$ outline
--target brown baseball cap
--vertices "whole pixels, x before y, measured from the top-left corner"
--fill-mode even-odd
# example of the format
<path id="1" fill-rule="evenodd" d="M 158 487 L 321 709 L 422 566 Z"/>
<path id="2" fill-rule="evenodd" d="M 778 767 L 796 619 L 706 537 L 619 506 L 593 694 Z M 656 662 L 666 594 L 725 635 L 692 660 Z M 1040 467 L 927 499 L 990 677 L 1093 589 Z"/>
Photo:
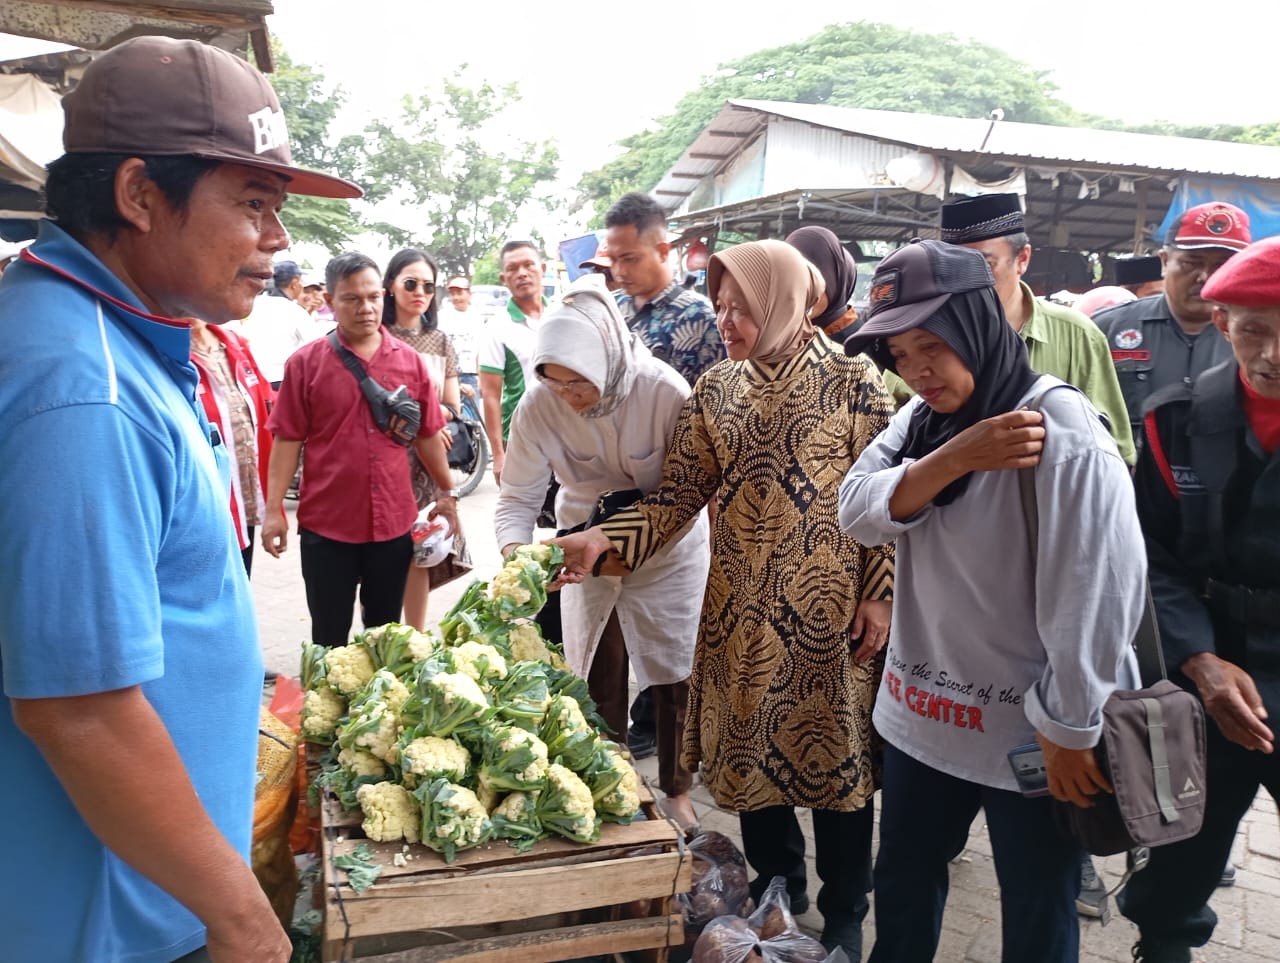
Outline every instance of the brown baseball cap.
<path id="1" fill-rule="evenodd" d="M 293 165 L 284 116 L 273 88 L 253 66 L 231 53 L 195 41 L 156 36 L 133 38 L 100 55 L 87 67 L 78 86 L 63 98 L 65 121 L 63 142 L 66 153 L 115 153 L 166 156 L 191 156 L 266 169 L 288 178 L 289 193 L 336 198 L 360 198 L 363 189 L 350 181 Z"/>

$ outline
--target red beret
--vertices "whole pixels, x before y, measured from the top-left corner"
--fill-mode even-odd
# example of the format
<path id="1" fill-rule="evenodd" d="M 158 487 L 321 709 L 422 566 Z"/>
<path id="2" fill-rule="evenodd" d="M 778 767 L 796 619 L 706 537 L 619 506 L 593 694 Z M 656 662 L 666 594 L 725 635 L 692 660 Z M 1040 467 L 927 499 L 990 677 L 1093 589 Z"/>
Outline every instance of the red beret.
<path id="1" fill-rule="evenodd" d="M 1280 306 L 1280 237 L 1273 237 L 1252 244 L 1232 257 L 1209 278 L 1202 288 L 1201 297 L 1207 301 L 1244 307 L 1261 307 Z"/>

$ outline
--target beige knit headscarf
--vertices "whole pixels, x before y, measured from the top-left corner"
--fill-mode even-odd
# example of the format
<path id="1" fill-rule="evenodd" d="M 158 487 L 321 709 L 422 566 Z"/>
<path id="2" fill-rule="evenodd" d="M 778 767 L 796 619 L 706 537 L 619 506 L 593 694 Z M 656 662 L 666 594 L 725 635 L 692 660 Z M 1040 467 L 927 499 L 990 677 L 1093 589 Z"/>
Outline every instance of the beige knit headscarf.
<path id="1" fill-rule="evenodd" d="M 708 289 L 711 300 L 715 304 L 723 272 L 729 271 L 742 289 L 752 316 L 761 331 L 749 357 L 766 364 L 776 364 L 791 358 L 805 348 L 816 334 L 807 313 L 825 290 L 825 283 L 820 273 L 796 249 L 782 241 L 771 239 L 740 244 L 712 256 L 708 267 Z"/>

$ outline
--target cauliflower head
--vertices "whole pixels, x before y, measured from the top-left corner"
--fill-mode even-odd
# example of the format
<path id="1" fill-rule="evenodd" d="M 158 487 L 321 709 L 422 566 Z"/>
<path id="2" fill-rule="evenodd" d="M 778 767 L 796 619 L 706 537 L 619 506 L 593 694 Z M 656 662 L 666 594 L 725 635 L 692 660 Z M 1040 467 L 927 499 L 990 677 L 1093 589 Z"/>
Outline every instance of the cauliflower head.
<path id="1" fill-rule="evenodd" d="M 385 685 L 383 698 L 392 711 L 398 713 L 406 700 L 409 698 L 410 692 L 404 683 L 386 670 L 379 670 L 375 677 L 381 679 Z"/>
<path id="2" fill-rule="evenodd" d="M 421 808 L 421 842 L 444 855 L 446 862 L 452 863 L 457 850 L 477 845 L 489 838 L 492 827 L 486 810 L 473 791 L 443 779 L 437 779 L 417 787 L 413 794 L 419 800 Z"/>
<path id="3" fill-rule="evenodd" d="M 518 852 L 525 852 L 545 835 L 537 815 L 536 803 L 537 793 L 527 793 L 518 791 L 508 794 L 490 815 L 494 837 L 509 840 Z"/>
<path id="4" fill-rule="evenodd" d="M 429 658 L 441 644 L 440 640 L 429 634 L 415 631 L 408 641 L 408 651 L 414 663 L 424 661 Z"/>
<path id="5" fill-rule="evenodd" d="M 492 788 L 500 790 L 525 790 L 540 789 L 545 785 L 548 762 L 548 748 L 539 737 L 522 728 L 508 725 L 491 730 L 484 750 L 481 777 Z"/>
<path id="6" fill-rule="evenodd" d="M 537 793 L 529 793 L 517 791 L 508 794 L 499 804 L 491 815 L 498 816 L 515 821 L 521 821 L 534 813 Z"/>
<path id="7" fill-rule="evenodd" d="M 343 697 L 332 689 L 326 687 L 306 691 L 301 716 L 301 729 L 303 737 L 308 741 L 324 743 L 332 743 L 337 725 L 347 711 L 347 702 Z"/>
<path id="8" fill-rule="evenodd" d="M 621 765 L 626 768 L 622 778 L 616 785 L 597 800 L 595 805 L 598 814 L 602 819 L 614 822 L 628 823 L 640 810 L 639 786 L 638 777 L 633 767 L 626 760 L 619 757 Z"/>
<path id="9" fill-rule="evenodd" d="M 423 782 L 429 782 L 437 778 L 443 778 L 453 783 L 460 783 L 466 776 L 471 760 L 471 754 L 454 739 L 431 736 L 417 737 L 400 749 L 400 761 L 403 783 L 411 789 Z"/>
<path id="10" fill-rule="evenodd" d="M 543 828 L 580 842 L 591 842 L 599 838 L 599 822 L 590 790 L 578 775 L 563 765 L 554 763 L 549 766 L 547 787 L 538 794 L 536 806 L 538 818 Z"/>
<path id="11" fill-rule="evenodd" d="M 497 574 L 489 585 L 488 596 L 491 601 L 508 600 L 516 606 L 523 606 L 529 603 L 533 595 L 525 580 L 523 563 L 513 564 L 508 563 Z"/>
<path id="12" fill-rule="evenodd" d="M 597 740 L 595 732 L 586 721 L 578 701 L 571 696 L 562 694 L 552 697 L 538 734 L 546 744 L 550 758 L 558 760 L 574 771 L 582 771 L 588 766 L 596 748 Z"/>
<path id="13" fill-rule="evenodd" d="M 506 661 L 495 647 L 469 639 L 454 647 L 450 651 L 455 671 L 466 675 L 482 685 L 505 679 L 508 673 Z"/>
<path id="14" fill-rule="evenodd" d="M 555 547 L 547 544 L 538 543 L 518 546 L 511 552 L 512 556 L 531 560 L 545 566 L 553 564 Z"/>
<path id="15" fill-rule="evenodd" d="M 389 842 L 402 839 L 411 843 L 420 841 L 421 811 L 417 801 L 411 792 L 392 781 L 361 785 L 355 794 L 364 815 L 362 829 L 369 838 L 376 841 Z"/>
<path id="16" fill-rule="evenodd" d="M 325 656 L 326 680 L 330 686 L 347 698 L 355 696 L 373 677 L 375 670 L 373 658 L 364 646 L 353 644 L 346 646 L 331 648 Z"/>
<path id="17" fill-rule="evenodd" d="M 341 749 L 338 756 L 338 763 L 353 776 L 360 778 L 366 777 L 380 779 L 384 778 L 387 773 L 386 766 L 382 760 L 371 753 L 361 749 L 353 748 Z"/>
<path id="18" fill-rule="evenodd" d="M 367 750 L 380 759 L 395 765 L 399 758 L 398 742 L 402 729 L 400 718 L 382 699 L 374 699 L 363 704 L 357 714 L 351 717 L 338 729 L 338 743 L 343 748 L 359 748 Z"/>
<path id="19" fill-rule="evenodd" d="M 426 734 L 446 737 L 461 725 L 484 718 L 492 712 L 489 701 L 476 681 L 464 673 L 436 672 L 430 675 L 419 674 L 416 689 L 402 707 L 401 712 L 406 722 Z"/>
<path id="20" fill-rule="evenodd" d="M 491 814 L 501 799 L 500 793 L 490 785 L 483 771 L 477 777 L 477 784 L 474 791 L 483 808 Z"/>
<path id="21" fill-rule="evenodd" d="M 513 625 L 508 637 L 512 661 L 530 661 L 549 662 L 551 653 L 535 623 L 522 621 Z"/>

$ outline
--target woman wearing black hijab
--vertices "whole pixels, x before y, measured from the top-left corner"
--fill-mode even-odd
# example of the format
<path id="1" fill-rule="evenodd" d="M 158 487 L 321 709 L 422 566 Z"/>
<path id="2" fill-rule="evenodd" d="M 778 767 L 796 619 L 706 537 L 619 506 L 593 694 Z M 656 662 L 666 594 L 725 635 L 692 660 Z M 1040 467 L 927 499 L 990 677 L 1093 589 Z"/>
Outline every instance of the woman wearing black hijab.
<path id="1" fill-rule="evenodd" d="M 810 312 L 811 321 L 837 343 L 843 343 L 853 331 L 856 313 L 850 304 L 857 280 L 857 271 L 855 259 L 840 243 L 836 235 L 825 227 L 807 226 L 793 231 L 785 240 L 817 268 L 825 283 L 825 291 Z"/>
<path id="2" fill-rule="evenodd" d="M 900 248 L 877 266 L 868 321 L 845 343 L 846 352 L 866 351 L 903 378 L 918 395 L 859 458 L 841 485 L 839 520 L 844 531 L 865 545 L 896 541 L 898 566 L 888 660 L 872 720 L 886 742 L 879 848 L 875 870 L 876 943 L 872 963 L 930 961 L 936 952 L 951 858 L 961 851 L 978 808 L 984 809 L 1002 895 L 1002 959 L 1073 963 L 1078 957 L 1079 848 L 1055 829 L 1050 798 L 1021 796 L 1008 759 L 1010 750 L 1039 743 L 1051 795 L 1084 807 L 1111 788 L 1094 758 L 1103 704 L 1114 689 L 1138 684 L 1131 644 L 1144 602 L 1145 555 L 1127 470 L 1099 414 L 1078 390 L 1030 369 L 1021 341 L 1003 317 L 987 264 L 976 251 L 927 240 Z M 1039 532 L 1034 555 L 1020 494 L 1020 471 L 1034 472 Z"/>

